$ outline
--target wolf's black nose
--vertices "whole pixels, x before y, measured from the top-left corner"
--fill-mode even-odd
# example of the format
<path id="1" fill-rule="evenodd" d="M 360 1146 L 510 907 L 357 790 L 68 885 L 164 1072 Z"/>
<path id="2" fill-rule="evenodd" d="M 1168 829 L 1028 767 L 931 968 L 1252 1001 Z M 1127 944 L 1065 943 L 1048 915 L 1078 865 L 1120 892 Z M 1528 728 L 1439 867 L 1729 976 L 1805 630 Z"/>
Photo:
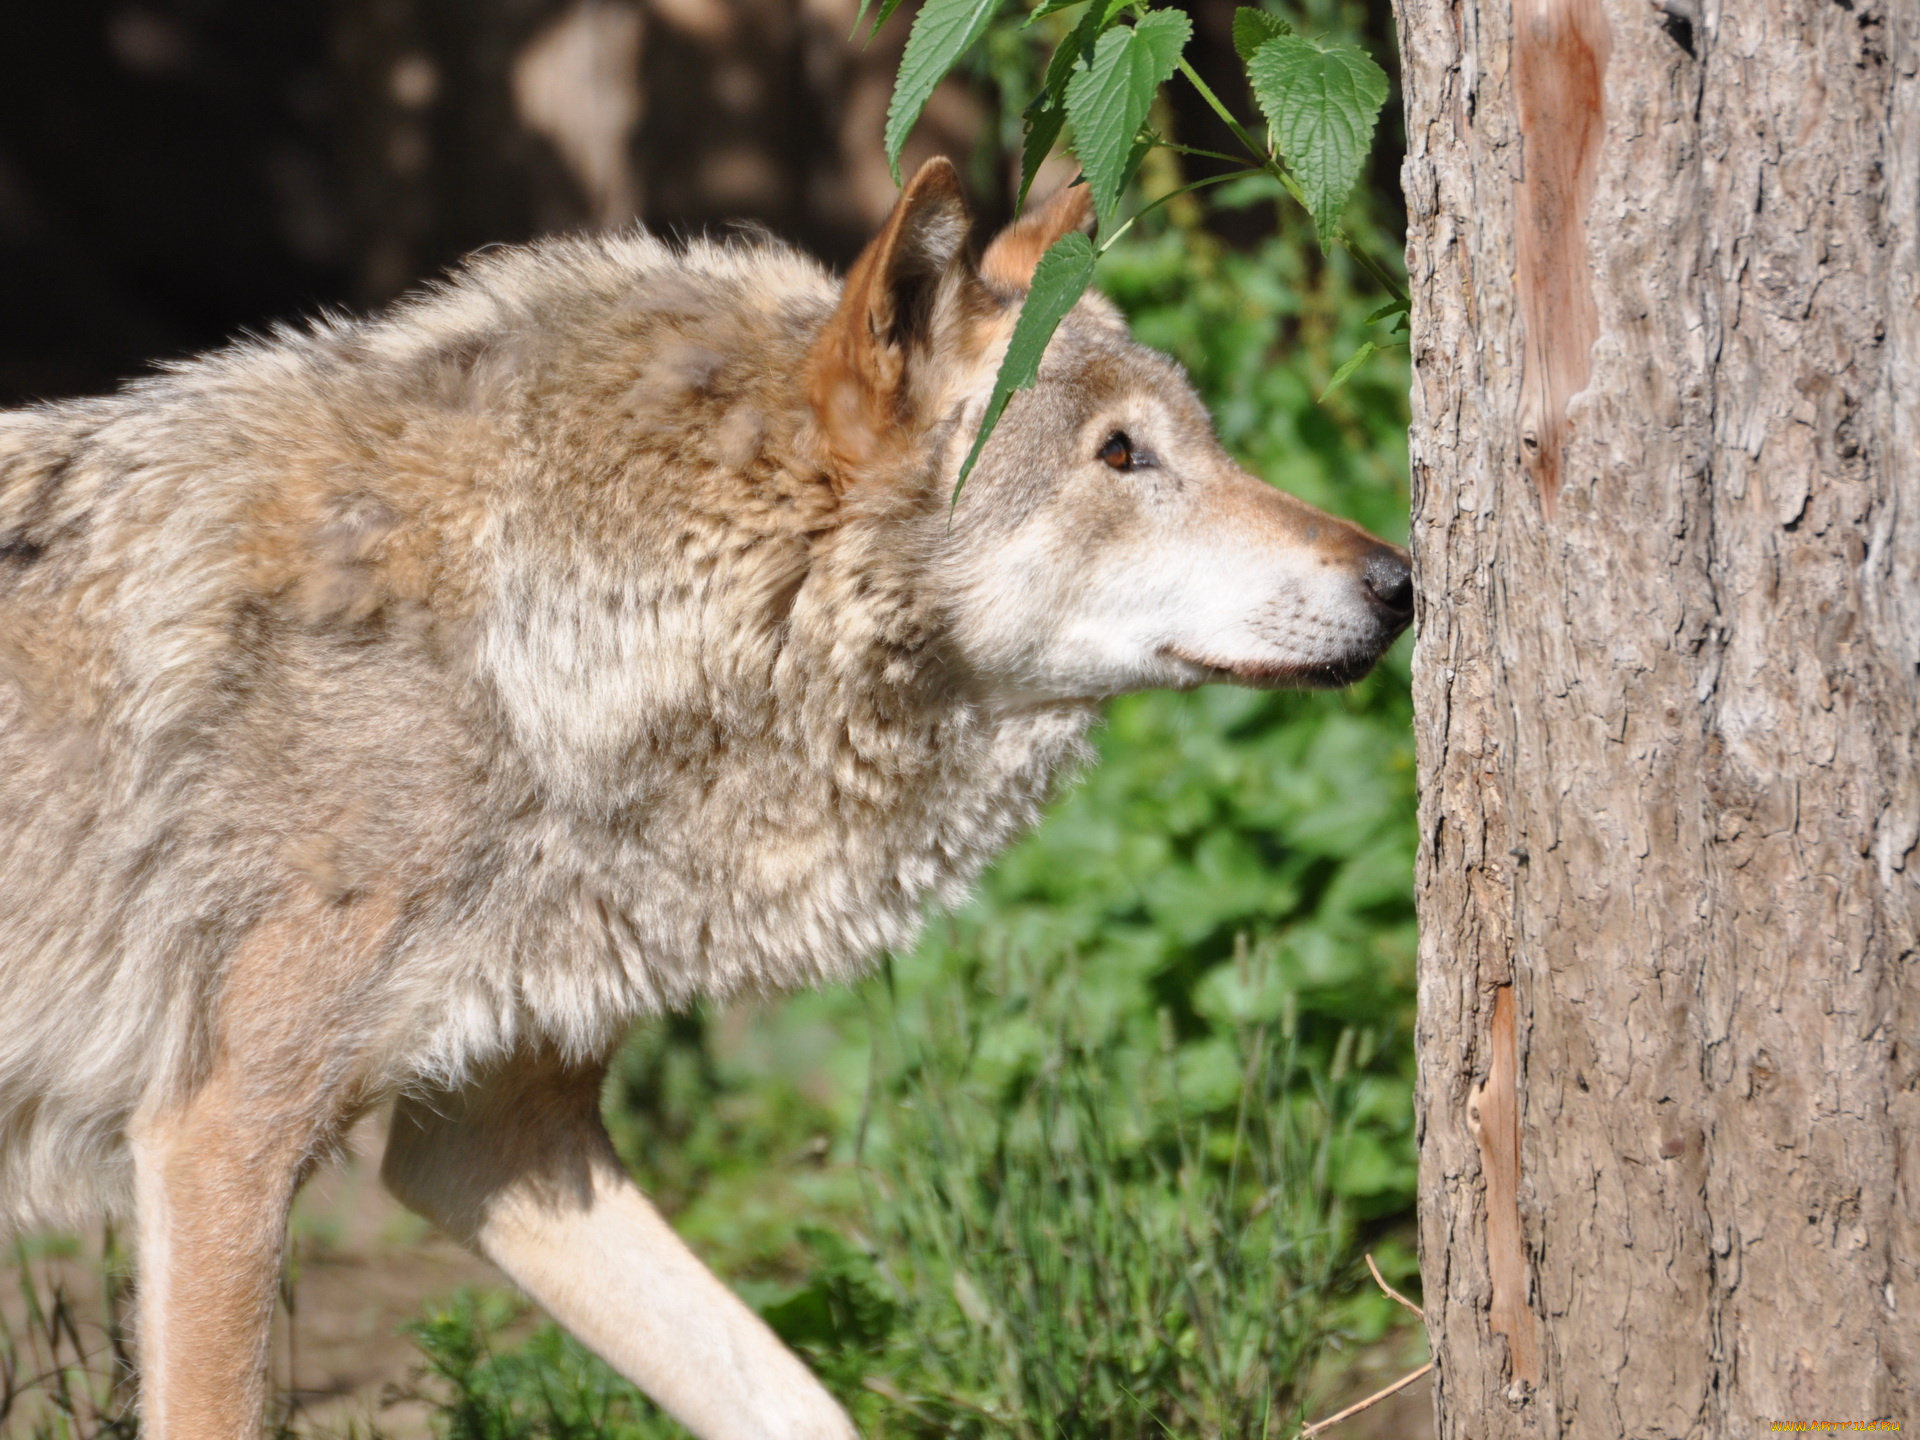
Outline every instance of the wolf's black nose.
<path id="1" fill-rule="evenodd" d="M 1402 553 L 1390 547 L 1382 546 L 1370 552 L 1364 566 L 1364 577 L 1368 587 L 1381 604 L 1399 617 L 1411 617 L 1413 598 L 1410 567 Z"/>

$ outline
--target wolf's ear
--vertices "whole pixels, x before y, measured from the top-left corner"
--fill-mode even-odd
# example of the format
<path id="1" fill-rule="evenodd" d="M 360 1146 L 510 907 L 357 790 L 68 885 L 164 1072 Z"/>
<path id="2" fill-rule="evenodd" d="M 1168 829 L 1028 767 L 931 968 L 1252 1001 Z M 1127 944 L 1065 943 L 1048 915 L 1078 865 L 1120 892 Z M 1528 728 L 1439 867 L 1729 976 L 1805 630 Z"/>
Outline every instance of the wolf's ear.
<path id="1" fill-rule="evenodd" d="M 843 463 L 858 470 L 913 433 L 919 420 L 915 379 L 955 327 L 952 315 L 943 314 L 968 288 L 979 289 L 964 252 L 970 223 L 957 173 L 949 160 L 939 156 L 923 164 L 906 186 L 880 232 L 856 261 L 846 280 L 840 304 L 811 351 L 808 368 L 808 397 L 831 448 Z"/>
<path id="2" fill-rule="evenodd" d="M 1026 291 L 1040 259 L 1051 246 L 1071 231 L 1087 229 L 1093 213 L 1090 186 L 1077 182 L 1065 186 L 1004 229 L 988 247 L 981 262 L 982 277 L 992 286 L 1003 291 Z"/>

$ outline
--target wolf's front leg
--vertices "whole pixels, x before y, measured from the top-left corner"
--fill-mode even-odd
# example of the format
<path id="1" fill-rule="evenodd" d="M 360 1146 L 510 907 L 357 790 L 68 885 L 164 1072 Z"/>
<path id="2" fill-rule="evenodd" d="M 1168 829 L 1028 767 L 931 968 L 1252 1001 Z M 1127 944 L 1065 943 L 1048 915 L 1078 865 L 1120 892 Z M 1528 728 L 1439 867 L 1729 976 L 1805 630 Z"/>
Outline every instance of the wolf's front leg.
<path id="1" fill-rule="evenodd" d="M 704 1440 L 855 1440 L 845 1412 L 778 1338 L 687 1249 L 624 1172 L 597 1113 L 601 1071 L 524 1058 L 458 1093 L 398 1101 L 382 1175 L 400 1200 L 487 1255 L 564 1325 Z"/>
<path id="2" fill-rule="evenodd" d="M 324 1122 L 317 1116 L 277 1114 L 238 1074 L 221 1067 L 190 1098 L 145 1110 L 130 1127 L 136 1187 L 141 1435 L 147 1440 L 257 1440 L 262 1428 L 268 1343 L 289 1205 Z"/>

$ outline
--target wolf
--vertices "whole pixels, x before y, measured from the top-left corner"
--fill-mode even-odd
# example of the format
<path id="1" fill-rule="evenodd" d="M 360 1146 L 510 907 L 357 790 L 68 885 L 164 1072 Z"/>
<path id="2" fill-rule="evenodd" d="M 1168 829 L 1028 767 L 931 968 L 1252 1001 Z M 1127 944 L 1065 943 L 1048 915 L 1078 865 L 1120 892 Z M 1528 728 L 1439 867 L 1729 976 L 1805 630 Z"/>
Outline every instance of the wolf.
<path id="1" fill-rule="evenodd" d="M 137 1239 L 142 1420 L 150 1440 L 257 1436 L 262 1420 L 268 1331 L 289 1205 L 304 1177 L 360 1113 L 392 1103 L 383 1179 L 401 1201 L 491 1259 L 580 1338 L 706 1440 L 841 1440 L 854 1430 L 828 1392 L 675 1236 L 619 1164 L 597 1115 L 605 1065 L 635 1018 L 694 1002 L 844 979 L 913 938 L 928 903 L 954 903 L 1077 764 L 1102 699 L 1148 686 L 1338 686 L 1366 672 L 1412 616 L 1407 556 L 1235 468 L 1178 366 L 1132 341 L 1118 312 L 1095 295 L 1078 302 L 953 497 L 1038 257 L 1088 217 L 1085 186 L 1071 186 L 974 252 L 956 171 L 939 159 L 920 169 L 844 282 L 774 242 L 666 244 L 641 234 L 556 239 L 490 253 L 376 319 L 327 319 L 175 365 L 110 395 L 0 414 L 0 1177 L 0 1211 L 11 1225 L 129 1212 Z"/>

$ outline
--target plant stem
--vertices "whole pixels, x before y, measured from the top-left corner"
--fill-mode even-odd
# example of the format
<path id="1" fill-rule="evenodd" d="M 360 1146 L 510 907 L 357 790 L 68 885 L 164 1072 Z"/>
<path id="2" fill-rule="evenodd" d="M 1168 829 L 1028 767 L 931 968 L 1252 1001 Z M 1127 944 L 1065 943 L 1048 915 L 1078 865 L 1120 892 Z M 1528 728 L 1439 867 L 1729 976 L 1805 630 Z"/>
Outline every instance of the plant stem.
<path id="1" fill-rule="evenodd" d="M 1410 309 L 1410 297 L 1396 279 L 1356 242 L 1351 237 L 1342 226 L 1336 226 L 1335 234 L 1362 269 L 1372 276 L 1401 306 Z"/>
<path id="2" fill-rule="evenodd" d="M 1263 168 L 1271 159 L 1253 140 L 1251 136 L 1224 105 L 1183 56 L 1177 67 L 1254 158 Z"/>
<path id="3" fill-rule="evenodd" d="M 1096 253 L 1096 258 L 1105 254 L 1137 221 L 1157 208 L 1187 193 L 1208 186 L 1240 178 L 1248 174 L 1256 174 L 1261 172 L 1250 168 L 1236 173 L 1204 178 L 1187 184 L 1170 191 L 1147 204 L 1115 229 L 1111 234 L 1103 238 Z"/>
<path id="4" fill-rule="evenodd" d="M 1166 140 L 1159 140 L 1155 142 L 1159 148 L 1167 149 L 1179 154 L 1211 159 L 1238 165 L 1243 163 L 1242 158 L 1215 151 L 1186 145 Z M 1249 167 L 1239 173 L 1244 174 L 1266 174 L 1264 167 Z"/>

